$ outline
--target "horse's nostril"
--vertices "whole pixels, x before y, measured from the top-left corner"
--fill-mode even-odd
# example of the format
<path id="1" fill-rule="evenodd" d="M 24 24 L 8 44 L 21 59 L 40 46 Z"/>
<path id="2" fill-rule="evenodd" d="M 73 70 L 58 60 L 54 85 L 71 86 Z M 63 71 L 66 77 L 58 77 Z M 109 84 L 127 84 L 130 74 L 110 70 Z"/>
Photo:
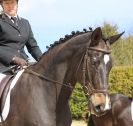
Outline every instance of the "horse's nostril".
<path id="1" fill-rule="evenodd" d="M 95 106 L 96 111 L 99 112 L 104 110 L 104 105 L 102 104 L 98 104 L 100 105 Z"/>
<path id="2" fill-rule="evenodd" d="M 99 112 L 100 110 L 100 105 L 96 105 L 98 106 L 95 106 L 96 111 Z"/>

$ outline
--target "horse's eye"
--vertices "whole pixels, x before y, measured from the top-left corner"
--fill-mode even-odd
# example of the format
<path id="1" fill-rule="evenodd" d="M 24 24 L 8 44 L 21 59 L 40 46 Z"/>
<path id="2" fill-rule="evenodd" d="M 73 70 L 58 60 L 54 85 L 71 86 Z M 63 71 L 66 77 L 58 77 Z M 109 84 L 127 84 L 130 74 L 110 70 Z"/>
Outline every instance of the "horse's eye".
<path id="1" fill-rule="evenodd" d="M 95 65 L 97 62 L 97 57 L 94 57 L 90 60 L 92 61 L 92 65 Z"/>
<path id="2" fill-rule="evenodd" d="M 92 60 L 95 62 L 97 61 L 97 58 L 95 57 L 94 56 Z"/>

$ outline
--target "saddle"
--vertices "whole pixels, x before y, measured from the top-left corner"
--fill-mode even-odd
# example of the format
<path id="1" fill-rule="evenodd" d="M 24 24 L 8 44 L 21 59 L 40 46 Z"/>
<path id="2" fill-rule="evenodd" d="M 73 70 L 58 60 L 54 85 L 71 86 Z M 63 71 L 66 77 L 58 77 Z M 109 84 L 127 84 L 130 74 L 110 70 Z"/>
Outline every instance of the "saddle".
<path id="1" fill-rule="evenodd" d="M 6 74 L 6 75 L 10 74 L 11 75 L 17 73 L 17 72 L 20 68 L 20 66 L 16 65 L 11 65 L 13 66 L 5 67 L 0 67 L 0 73 Z"/>
<path id="2" fill-rule="evenodd" d="M 4 106 L 7 95 L 10 87 L 11 81 L 16 73 L 17 73 L 18 69 L 19 69 L 18 66 L 15 65 L 13 66 L 2 68 L 0 68 L 0 73 L 7 75 L 1 80 L 0 85 L 0 113 L 1 115 Z"/>
<path id="3" fill-rule="evenodd" d="M 0 85 L 1 85 L 0 89 L 1 89 L 0 93 L 1 91 L 0 102 L 0 122 L 4 122 L 2 121 L 6 120 L 7 117 L 9 113 L 10 107 L 10 95 L 11 91 L 14 87 L 20 77 L 24 71 L 25 69 L 23 68 L 19 70 L 19 72 L 18 70 L 16 74 L 11 75 L 7 75 L 6 78 L 3 74 L 1 75 L 5 78 L 4 79 L 1 79 L 1 83 L 2 82 Z"/>

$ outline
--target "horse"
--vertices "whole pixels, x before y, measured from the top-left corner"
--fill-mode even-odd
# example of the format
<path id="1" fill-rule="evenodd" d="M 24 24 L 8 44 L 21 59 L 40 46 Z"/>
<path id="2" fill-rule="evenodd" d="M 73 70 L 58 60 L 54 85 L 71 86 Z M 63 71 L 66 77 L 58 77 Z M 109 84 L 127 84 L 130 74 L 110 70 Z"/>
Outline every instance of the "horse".
<path id="1" fill-rule="evenodd" d="M 49 46 L 48 49 L 42 56 L 38 62 L 24 69 L 22 74 L 18 80 L 15 86 L 11 91 L 10 109 L 7 117 L 1 124 L 1 126 L 70 126 L 72 121 L 70 109 L 68 103 L 71 94 L 73 90 L 76 82 L 82 83 L 81 84 L 87 97 L 91 94 L 97 94 L 97 96 L 93 97 L 91 101 L 96 106 L 100 105 L 105 103 L 107 96 L 107 77 L 112 65 L 111 54 L 111 50 L 110 48 L 113 43 L 121 37 L 123 33 L 122 33 L 105 38 L 100 27 L 99 27 L 92 31 L 88 31 L 84 29 L 82 32 L 74 32 L 73 31 L 71 35 L 67 35 Z M 94 98 L 98 98 L 103 100 L 103 103 L 99 102 Z M 92 101 L 95 100 L 95 103 Z"/>
<path id="2" fill-rule="evenodd" d="M 107 113 L 99 117 L 95 115 L 91 115 L 89 118 L 88 126 L 133 126 L 133 122 L 132 115 L 133 117 L 132 113 L 133 114 L 131 109 L 133 106 L 131 107 L 133 100 L 133 98 L 131 97 L 129 97 L 125 95 L 116 93 L 117 94 L 112 94 L 110 95 L 111 105 L 112 106 L 110 110 L 107 111 Z"/>

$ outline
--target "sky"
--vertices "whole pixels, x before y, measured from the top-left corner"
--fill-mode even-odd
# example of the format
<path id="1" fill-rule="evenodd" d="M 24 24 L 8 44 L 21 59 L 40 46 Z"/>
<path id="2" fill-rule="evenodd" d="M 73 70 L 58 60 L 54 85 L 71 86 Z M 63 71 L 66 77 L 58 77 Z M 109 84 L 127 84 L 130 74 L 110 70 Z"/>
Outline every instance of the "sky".
<path id="1" fill-rule="evenodd" d="M 78 31 L 82 31 L 83 28 L 89 29 L 87 28 L 91 27 L 94 29 L 97 27 L 102 26 L 104 22 L 110 23 L 110 24 L 119 26 L 118 27 L 118 31 L 120 32 L 125 31 L 125 35 L 133 34 L 133 0 L 19 0 L 19 6 L 18 15 L 22 17 L 28 19 L 30 23 L 35 37 L 42 51 L 45 52 L 46 50 L 46 46 L 52 44 L 53 42 L 58 40 L 66 35 L 71 33 L 71 31 L 75 31 L 80 30 Z"/>

